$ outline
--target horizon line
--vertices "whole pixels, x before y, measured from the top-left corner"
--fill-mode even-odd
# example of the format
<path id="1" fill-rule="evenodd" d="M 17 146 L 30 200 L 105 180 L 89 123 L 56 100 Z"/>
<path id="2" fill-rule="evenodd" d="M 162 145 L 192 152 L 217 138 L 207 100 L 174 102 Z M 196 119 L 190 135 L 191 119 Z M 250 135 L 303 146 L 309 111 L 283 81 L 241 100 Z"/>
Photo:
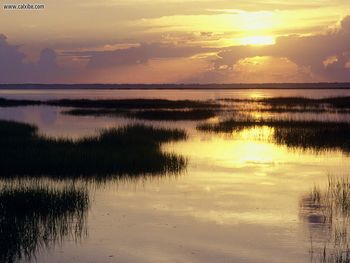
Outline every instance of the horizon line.
<path id="1" fill-rule="evenodd" d="M 209 83 L 205 84 L 201 83 L 153 83 L 155 84 L 147 83 L 0 83 L 0 89 L 8 88 L 13 89 L 29 88 L 32 89 L 43 89 L 47 88 L 56 89 L 64 89 L 80 87 L 87 89 L 98 89 L 103 87 L 105 89 L 153 89 L 157 90 L 176 89 L 182 90 L 189 89 L 240 89 L 350 89 L 350 82 L 308 82 L 304 83 L 300 82 L 277 82 L 275 83 Z"/>

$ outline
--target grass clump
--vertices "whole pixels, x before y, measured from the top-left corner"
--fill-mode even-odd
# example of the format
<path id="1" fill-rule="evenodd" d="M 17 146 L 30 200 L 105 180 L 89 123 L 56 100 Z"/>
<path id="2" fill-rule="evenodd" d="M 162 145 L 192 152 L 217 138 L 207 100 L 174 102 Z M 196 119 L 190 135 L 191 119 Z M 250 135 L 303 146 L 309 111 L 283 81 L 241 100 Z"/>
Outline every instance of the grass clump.
<path id="1" fill-rule="evenodd" d="M 129 116 L 133 117 L 137 119 L 152 120 L 167 121 L 167 120 L 171 121 L 190 120 L 202 120 L 211 118 L 216 116 L 217 111 L 216 110 L 208 109 L 191 109 L 189 110 L 178 110 L 174 111 L 165 110 L 167 111 L 161 110 L 147 110 L 139 111 L 132 113 Z"/>
<path id="2" fill-rule="evenodd" d="M 121 109 L 185 109 L 214 108 L 220 107 L 220 105 L 218 104 L 206 101 L 182 100 L 151 99 L 120 99 L 100 100 L 78 99 L 63 99 L 59 100 L 51 100 L 44 102 L 46 105 L 57 106 L 71 107 L 80 108 L 88 108 Z"/>
<path id="3" fill-rule="evenodd" d="M 131 111 L 119 109 L 95 109 L 79 108 L 75 108 L 73 109 L 72 109 L 64 111 L 64 115 L 65 114 L 76 116 L 104 116 L 121 117 L 125 117 Z"/>
<path id="4" fill-rule="evenodd" d="M 0 107 L 9 107 L 26 106 L 30 106 L 41 105 L 42 103 L 41 101 L 33 100 L 18 100 L 10 99 L 0 98 Z"/>
<path id="5" fill-rule="evenodd" d="M 251 109 L 250 111 L 264 112 L 273 113 L 317 113 L 315 114 L 328 113 L 346 114 L 350 113 L 350 107 L 348 110 L 347 108 L 341 109 L 330 108 L 322 107 L 299 107 L 275 106 L 270 106 L 266 108 Z"/>
<path id="6" fill-rule="evenodd" d="M 0 121 L 0 163 L 2 176 L 21 176 L 26 175 L 35 176 L 46 175 L 50 176 L 67 177 L 77 176 L 82 177 L 90 176 L 98 178 L 98 176 L 125 175 L 157 174 L 178 173 L 184 169 L 187 163 L 185 158 L 171 153 L 165 153 L 161 151 L 161 144 L 172 141 L 182 140 L 186 138 L 186 132 L 176 129 L 163 129 L 140 125 L 133 125 L 122 128 L 101 131 L 99 135 L 80 139 L 75 141 L 68 139 L 60 139 L 50 138 L 38 135 L 36 127 L 29 125 L 6 121 Z M 12 134 L 12 129 L 18 133 Z"/>
<path id="7" fill-rule="evenodd" d="M 308 122 L 304 127 L 296 125 L 291 127 L 275 127 L 274 134 L 274 138 L 276 143 L 286 145 L 289 147 L 296 147 L 304 149 L 312 149 L 317 151 L 328 150 L 340 150 L 346 153 L 350 153 L 350 123 L 314 122 Z"/>
<path id="8" fill-rule="evenodd" d="M 350 203 L 350 181 L 349 177 L 339 177 L 329 176 L 327 186 L 324 190 L 315 186 L 309 194 L 302 199 L 301 205 L 302 213 L 309 224 L 312 231 L 311 235 L 321 234 L 319 238 L 325 239 L 325 242 L 321 247 L 320 244 L 316 245 L 311 242 L 311 263 L 346 263 L 350 262 L 349 236 L 348 231 L 349 227 Z M 315 220 L 315 218 L 322 218 L 322 220 Z"/>
<path id="9" fill-rule="evenodd" d="M 306 108 L 311 106 L 315 107 L 319 107 L 328 106 L 330 107 L 339 109 L 350 108 L 350 98 L 349 96 L 346 96 L 342 97 L 334 97 L 315 99 L 311 98 L 299 97 L 283 97 L 265 98 L 257 100 L 257 101 L 265 104 L 277 106 L 277 105 L 282 106 L 298 106 Z"/>
<path id="10" fill-rule="evenodd" d="M 2 98 L 0 101 L 0 106 L 6 107 L 17 106 L 40 105 L 44 105 L 66 107 L 72 107 L 74 108 L 63 112 L 67 114 L 77 116 L 119 116 L 138 119 L 149 120 L 170 120 L 174 121 L 181 120 L 202 120 L 214 117 L 221 106 L 220 104 L 208 101 L 180 100 L 150 99 L 123 99 L 107 100 L 71 99 L 51 100 L 47 101 L 23 100 L 11 100 Z"/>
<path id="11" fill-rule="evenodd" d="M 316 121 L 296 120 L 262 119 L 254 119 L 249 117 L 244 119 L 239 119 L 233 118 L 221 121 L 217 123 L 210 124 L 206 123 L 198 125 L 196 129 L 204 131 L 223 132 L 227 132 L 238 131 L 246 128 L 263 126 L 267 126 L 275 128 L 304 128 L 315 127 L 316 129 L 325 126 L 329 126 L 340 125 L 343 127 L 349 127 L 350 129 L 350 124 L 344 123 L 334 122 Z"/>
<path id="12" fill-rule="evenodd" d="M 296 97 L 273 97 L 269 98 L 249 99 L 220 99 L 221 101 L 228 102 L 242 103 L 246 105 L 251 105 L 256 106 L 250 109 L 250 111 L 270 112 L 275 113 L 323 113 L 328 112 L 343 113 L 345 114 L 350 112 L 350 96 L 345 96 L 343 97 L 333 97 L 314 99 L 316 98 Z"/>
<path id="13" fill-rule="evenodd" d="M 86 215 L 89 205 L 89 199 L 87 191 L 82 189 L 77 189 L 72 186 L 61 189 L 56 189 L 41 187 L 34 188 L 29 186 L 19 186 L 15 187 L 3 187 L 0 191 L 0 262 L 11 262 L 28 261 L 42 248 L 48 248 L 65 238 L 72 238 L 77 242 L 86 232 Z"/>
<path id="14" fill-rule="evenodd" d="M 239 120 L 235 119 L 229 119 L 213 124 L 201 124 L 197 126 L 197 129 L 204 131 L 221 132 L 229 132 L 240 131 L 247 128 L 267 126 L 274 128 L 273 138 L 276 143 L 286 145 L 289 147 L 296 147 L 306 149 L 311 149 L 319 151 L 329 149 L 339 149 L 346 153 L 350 153 L 350 123 L 344 122 L 309 121 L 289 120 L 276 120 L 270 119 L 266 120 L 262 119 L 258 120 L 252 119 Z"/>
<path id="15" fill-rule="evenodd" d="M 308 195 L 303 199 L 302 207 L 311 207 L 315 209 L 320 209 L 325 217 L 327 222 L 332 223 L 336 217 L 340 217 L 347 218 L 350 214 L 350 178 L 346 176 L 342 177 L 328 176 L 328 180 L 327 187 L 323 189 L 315 185 Z"/>
<path id="16" fill-rule="evenodd" d="M 213 109 L 199 109 L 177 110 L 179 109 L 171 110 L 167 110 L 159 109 L 132 111 L 113 109 L 72 109 L 64 112 L 67 114 L 78 116 L 105 116 L 124 117 L 137 119 L 144 120 L 169 121 L 173 121 L 190 120 L 188 121 L 197 120 L 203 120 L 214 117 L 216 116 L 217 110 Z"/>

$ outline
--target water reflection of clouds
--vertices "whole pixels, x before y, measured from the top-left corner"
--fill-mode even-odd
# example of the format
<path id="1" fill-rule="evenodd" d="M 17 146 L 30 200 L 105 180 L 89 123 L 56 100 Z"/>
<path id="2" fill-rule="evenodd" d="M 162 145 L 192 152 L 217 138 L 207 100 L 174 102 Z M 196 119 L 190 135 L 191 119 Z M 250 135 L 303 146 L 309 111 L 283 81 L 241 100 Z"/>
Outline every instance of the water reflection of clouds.
<path id="1" fill-rule="evenodd" d="M 38 262 L 67 262 L 110 261 L 117 260 L 123 262 L 149 262 L 170 260 L 184 262 L 270 262 L 305 262 L 308 257 L 307 253 L 308 241 L 304 244 L 305 235 L 300 239 L 295 237 L 295 231 L 299 226 L 298 216 L 299 212 L 297 201 L 301 193 L 306 192 L 315 181 L 322 181 L 326 172 L 347 172 L 350 159 L 337 150 L 316 155 L 311 152 L 290 149 L 267 142 L 271 132 L 270 128 L 245 130 L 233 135 L 207 134 L 196 132 L 195 125 L 184 122 L 176 123 L 151 123 L 156 125 L 185 128 L 190 134 L 189 140 L 164 146 L 164 150 L 188 156 L 190 161 L 187 171 L 179 177 L 146 179 L 138 182 L 125 180 L 120 180 L 114 185 L 110 182 L 96 191 L 93 205 L 89 218 L 89 239 L 79 246 L 75 246 L 69 241 L 64 243 L 60 249 L 52 250 L 49 258 L 44 250 L 38 258 Z M 128 122 L 124 119 L 65 116 L 56 108 L 34 107 L 1 109 L 0 118 L 13 118 L 39 125 L 40 132 L 55 136 L 80 136 L 93 133 L 96 129 L 119 126 Z M 315 232 L 319 231 L 320 238 L 324 237 L 328 230 L 322 223 L 321 214 L 309 207 L 312 211 L 300 216 L 300 220 Z"/>
<path id="2" fill-rule="evenodd" d="M 0 111 L 0 119 L 7 120 L 11 120 L 33 124 L 39 127 L 39 133 L 55 137 L 71 137 L 76 138 L 88 135 L 96 134 L 98 130 L 124 125 L 127 122 L 123 119 L 103 117 L 99 118 L 91 117 L 78 117 L 62 114 L 62 109 L 58 107 L 42 106 L 27 107 L 20 107 L 2 108 Z"/>

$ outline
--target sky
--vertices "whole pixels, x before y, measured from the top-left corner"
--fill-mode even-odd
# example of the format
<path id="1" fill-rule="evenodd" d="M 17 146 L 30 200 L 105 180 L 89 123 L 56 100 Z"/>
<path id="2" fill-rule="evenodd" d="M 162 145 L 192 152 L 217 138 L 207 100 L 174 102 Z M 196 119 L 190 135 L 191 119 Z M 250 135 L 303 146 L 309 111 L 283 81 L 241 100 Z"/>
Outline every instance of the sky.
<path id="1" fill-rule="evenodd" d="M 1 0 L 0 19 L 0 83 L 241 83 L 304 82 L 350 82 L 350 0 L 296 0 L 292 1 L 280 0 L 102 0 L 39 0 L 26 3 L 44 4 L 45 8 L 38 10 L 13 10 L 5 9 L 6 4 L 21 4 L 15 0 Z"/>

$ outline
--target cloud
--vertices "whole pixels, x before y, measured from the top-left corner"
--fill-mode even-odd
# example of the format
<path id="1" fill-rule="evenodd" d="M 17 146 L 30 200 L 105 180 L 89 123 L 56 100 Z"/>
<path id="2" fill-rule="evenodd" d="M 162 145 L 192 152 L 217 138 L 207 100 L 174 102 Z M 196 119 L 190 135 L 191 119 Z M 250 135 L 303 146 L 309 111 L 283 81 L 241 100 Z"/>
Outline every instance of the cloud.
<path id="1" fill-rule="evenodd" d="M 0 34 L 0 83 L 27 83 L 32 82 L 49 83 L 62 80 L 67 75 L 71 75 L 68 70 L 64 70 L 57 65 L 57 55 L 54 50 L 47 48 L 43 49 L 40 53 L 39 60 L 35 63 L 24 63 L 26 55 L 19 50 L 19 46 L 11 45 L 8 43 L 5 35 Z"/>
<path id="2" fill-rule="evenodd" d="M 198 79 L 206 79 L 206 74 L 209 76 L 222 76 L 222 81 L 227 81 L 227 75 L 233 73 L 235 64 L 246 58 L 270 56 L 269 57 L 285 58 L 298 66 L 300 73 L 304 75 L 302 80 L 305 80 L 305 72 L 309 70 L 309 81 L 350 81 L 350 69 L 349 65 L 350 59 L 350 15 L 341 20 L 340 28 L 329 31 L 323 34 L 304 36 L 294 35 L 279 37 L 274 45 L 262 46 L 235 46 L 223 49 L 217 53 L 217 58 L 212 61 L 213 65 L 211 70 L 200 75 Z M 323 63 L 330 57 L 334 58 L 332 62 L 327 64 Z"/>
<path id="3" fill-rule="evenodd" d="M 133 47 L 125 49 L 121 49 L 110 51 L 96 51 L 74 52 L 66 52 L 65 55 L 79 57 L 84 58 L 88 60 L 88 67 L 94 69 L 99 69 L 103 68 L 127 66 L 140 64 L 144 64 L 148 62 L 153 59 L 165 59 L 190 57 L 200 53 L 216 51 L 218 49 L 212 48 L 205 48 L 197 46 L 179 46 L 172 44 L 153 43 L 149 44 L 144 43 L 137 47 Z"/>
<path id="4" fill-rule="evenodd" d="M 8 44 L 7 45 L 6 39 L 7 39 L 5 35 L 1 34 L 0 35 L 0 62 L 1 60 L 0 67 L 0 78 L 3 82 L 7 82 L 7 80 L 9 80 L 14 79 L 17 75 L 22 73 L 23 70 L 24 72 L 24 66 L 22 62 L 25 57 L 26 56 L 22 53 L 18 51 L 18 46 L 12 46 Z"/>
<path id="5" fill-rule="evenodd" d="M 38 82 L 44 83 L 61 82 L 104 82 L 101 76 L 105 77 L 107 82 L 135 82 L 135 71 L 138 75 L 137 81 L 157 82 L 162 75 L 162 82 L 198 82 L 202 83 L 243 82 L 268 82 L 269 80 L 278 82 L 337 81 L 350 81 L 350 16 L 346 16 L 339 24 L 338 28 L 329 30 L 322 34 L 300 36 L 302 35 L 290 35 L 277 38 L 275 45 L 257 46 L 205 47 L 200 46 L 197 41 L 172 41 L 171 36 L 166 42 L 142 43 L 137 46 L 126 47 L 112 50 L 78 51 L 62 51 L 58 54 L 55 50 L 46 48 L 41 51 L 39 59 L 34 63 L 26 63 L 25 54 L 20 51 L 19 46 L 9 44 L 5 36 L 0 34 L 0 83 L 9 83 Z M 211 32 L 204 32 L 200 34 L 209 39 L 213 36 Z M 78 61 L 80 66 L 73 70 L 71 66 Z M 182 72 L 177 74 L 173 71 Z"/>
<path id="6" fill-rule="evenodd" d="M 187 0 L 177 1 L 165 1 L 161 0 L 153 1 L 146 0 L 126 1 L 94 1 L 90 0 L 82 3 L 78 3 L 79 7 L 85 10 L 93 9 L 94 10 L 97 8 L 102 11 L 107 16 L 111 15 L 115 20 L 115 13 L 118 12 L 117 20 L 128 20 L 145 19 L 158 18 L 167 16 L 188 15 L 206 15 L 223 14 L 228 13 L 233 14 L 244 11 L 251 12 L 262 11 L 285 10 L 292 10 L 318 8 L 326 5 L 324 3 L 305 3 L 305 1 L 298 1 L 295 3 L 285 3 L 262 0 L 260 1 L 254 0 L 246 1 L 248 0 L 240 1 L 225 0 L 215 1 L 201 0 L 191 1 Z M 140 10 L 140 3 L 142 6 L 142 13 Z"/>

